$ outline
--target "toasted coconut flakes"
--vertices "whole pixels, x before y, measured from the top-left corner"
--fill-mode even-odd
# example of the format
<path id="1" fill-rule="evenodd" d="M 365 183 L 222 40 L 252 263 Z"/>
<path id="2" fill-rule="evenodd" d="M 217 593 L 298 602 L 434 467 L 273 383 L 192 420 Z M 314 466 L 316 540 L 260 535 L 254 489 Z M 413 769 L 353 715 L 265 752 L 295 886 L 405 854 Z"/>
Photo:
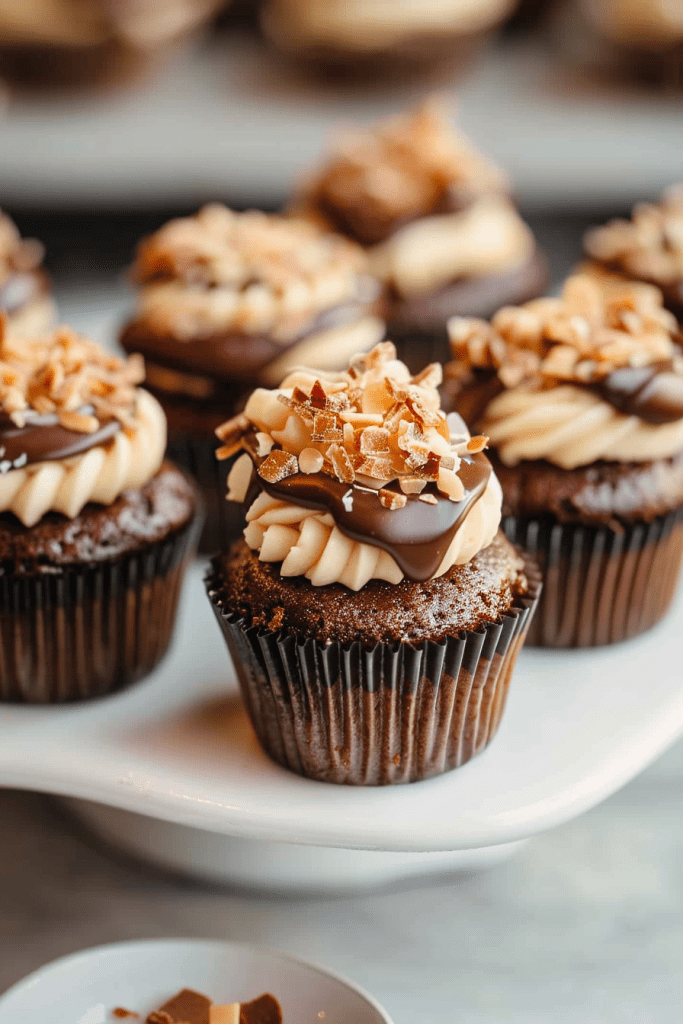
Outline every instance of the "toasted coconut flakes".
<path id="1" fill-rule="evenodd" d="M 385 489 L 380 489 L 378 492 L 378 496 L 381 504 L 385 507 L 391 510 L 395 510 L 404 507 L 407 502 L 407 498 L 405 494 L 401 494 L 391 490 Z"/>

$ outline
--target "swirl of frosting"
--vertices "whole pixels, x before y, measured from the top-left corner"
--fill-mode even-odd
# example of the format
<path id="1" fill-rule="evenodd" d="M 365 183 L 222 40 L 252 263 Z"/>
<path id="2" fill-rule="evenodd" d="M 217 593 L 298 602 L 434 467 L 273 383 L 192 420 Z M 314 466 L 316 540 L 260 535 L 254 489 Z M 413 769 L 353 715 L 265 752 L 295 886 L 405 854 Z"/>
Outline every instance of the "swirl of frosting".
<path id="1" fill-rule="evenodd" d="M 429 3 L 397 2 L 388 3 L 384 0 L 333 0 L 323 3 L 312 0 L 271 0 L 264 16 L 266 30 L 279 44 L 289 47 L 322 46 L 345 49 L 360 53 L 387 49 L 411 37 L 479 31 L 494 25 L 508 14 L 514 5 L 510 0 L 433 0 Z"/>
<path id="2" fill-rule="evenodd" d="M 246 541 L 264 560 L 281 562 L 282 575 L 305 575 L 315 586 L 339 582 L 355 591 L 373 578 L 395 583 L 406 577 L 422 581 L 445 573 L 453 564 L 463 564 L 492 542 L 500 523 L 502 498 L 500 486 L 482 452 L 487 439 L 471 437 L 459 416 L 446 417 L 439 407 L 440 368 L 434 364 L 412 379 L 404 365 L 396 360 L 394 346 L 384 342 L 364 357 L 356 357 L 347 373 L 324 375 L 312 370 L 294 371 L 278 391 L 256 390 L 243 412 L 216 432 L 226 442 L 218 457 L 226 457 L 244 447 L 228 478 L 228 499 L 248 502 Z"/>
<path id="3" fill-rule="evenodd" d="M 188 348 L 187 360 L 192 360 L 192 341 L 230 332 L 250 336 L 265 335 L 284 346 L 298 339 L 320 315 L 339 307 L 357 304 L 367 306 L 378 298 L 378 286 L 369 276 L 368 262 L 363 250 L 346 239 L 321 231 L 309 222 L 252 211 L 237 214 L 219 203 L 204 207 L 196 216 L 172 220 L 140 243 L 131 274 L 141 286 L 134 323 L 144 322 L 145 333 L 174 338 Z"/>
<path id="4" fill-rule="evenodd" d="M 141 388 L 138 393 L 134 426 L 126 431 L 118 430 L 108 443 L 94 446 L 79 455 L 53 460 L 32 463 L 0 474 L 0 512 L 12 511 L 26 527 L 34 526 L 48 511 L 56 511 L 70 518 L 76 517 L 88 502 L 110 505 L 124 490 L 141 488 L 158 470 L 162 462 L 166 444 L 166 425 L 164 413 L 156 399 Z"/>
<path id="5" fill-rule="evenodd" d="M 523 459 L 546 459 L 569 469 L 601 459 L 640 462 L 669 457 L 683 449 L 683 362 L 675 318 L 662 306 L 662 293 L 652 286 L 595 279 L 584 274 L 568 279 L 561 298 L 536 300 L 521 307 L 503 309 L 490 322 L 457 317 L 448 324 L 455 363 L 446 368 L 449 379 L 463 379 L 463 398 L 467 390 L 467 374 L 476 369 L 483 383 L 484 405 L 478 413 L 478 426 L 487 434 L 504 462 L 512 465 Z"/>
<path id="6" fill-rule="evenodd" d="M 36 339 L 19 340 L 7 334 L 0 339 L 0 511 L 11 511 L 29 528 L 51 509 L 72 518 L 90 501 L 109 504 L 125 489 L 140 487 L 155 474 L 162 461 L 166 440 L 166 426 L 163 411 L 154 397 L 137 387 L 145 372 L 140 358 L 131 358 L 124 362 L 63 327 L 52 335 Z"/>
<path id="7" fill-rule="evenodd" d="M 645 422 L 638 417 L 621 414 L 610 404 L 589 390 L 568 385 L 545 390 L 512 389 L 500 395 L 489 404 L 482 420 L 491 443 L 505 464 L 514 465 L 523 460 L 546 459 L 565 469 L 572 469 L 601 460 L 628 462 L 643 462 L 671 457 L 683 450 L 683 418 L 659 426 Z"/>

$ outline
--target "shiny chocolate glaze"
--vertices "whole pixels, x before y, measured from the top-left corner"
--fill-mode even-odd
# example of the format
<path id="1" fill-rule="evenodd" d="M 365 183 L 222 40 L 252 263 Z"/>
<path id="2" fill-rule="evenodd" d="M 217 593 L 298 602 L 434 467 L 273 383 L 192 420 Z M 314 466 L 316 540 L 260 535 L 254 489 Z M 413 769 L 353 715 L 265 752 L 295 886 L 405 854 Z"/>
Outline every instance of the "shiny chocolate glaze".
<path id="1" fill-rule="evenodd" d="M 171 334 L 154 334 L 145 319 L 134 320 L 125 327 L 120 338 L 123 347 L 128 353 L 139 352 L 163 366 L 207 375 L 225 382 L 242 381 L 254 383 L 263 369 L 289 349 L 316 333 L 352 324 L 363 316 L 380 311 L 377 307 L 377 285 L 368 279 L 367 302 L 364 295 L 359 301 L 344 304 L 324 312 L 307 324 L 304 330 L 287 340 L 278 340 L 269 334 L 252 334 L 235 330 L 195 337 L 183 342 Z"/>
<path id="2" fill-rule="evenodd" d="M 683 374 L 675 370 L 673 359 L 641 367 L 624 367 L 613 371 L 601 380 L 590 383 L 570 382 L 576 386 L 592 391 L 624 415 L 635 416 L 652 425 L 662 425 L 683 419 Z M 475 428 L 479 426 L 487 407 L 505 389 L 494 369 L 473 369 L 460 376 L 447 374 L 441 389 L 442 405 L 448 411 L 456 411 Z"/>
<path id="3" fill-rule="evenodd" d="M 41 416 L 33 415 L 24 427 L 18 427 L 7 417 L 0 418 L 0 472 L 6 472 L 13 468 L 19 468 L 23 465 L 66 458 L 78 454 L 109 440 L 117 433 L 121 426 L 118 420 L 111 420 L 92 433 L 86 433 L 69 430 L 60 425 L 56 415 Z"/>
<path id="4" fill-rule="evenodd" d="M 642 367 L 628 367 L 615 370 L 601 381 L 593 385 L 592 389 L 619 411 L 627 415 L 639 417 L 643 421 L 656 425 L 674 422 L 683 418 L 683 374 L 676 372 L 672 359 Z"/>
<path id="5" fill-rule="evenodd" d="M 482 453 L 462 459 L 459 475 L 465 488 L 464 498 L 456 503 L 427 486 L 437 498 L 436 505 L 420 501 L 416 495 L 408 496 L 405 507 L 389 510 L 381 504 L 376 490 L 357 484 L 347 485 L 324 473 L 306 474 L 297 473 L 273 485 L 257 476 L 255 484 L 276 499 L 300 506 L 330 513 L 341 532 L 355 541 L 380 547 L 392 556 L 406 577 L 416 583 L 431 579 L 437 571 L 455 535 L 472 507 L 483 495 L 492 472 L 488 459 Z M 245 447 L 257 468 L 264 461 L 255 454 L 253 443 L 246 437 Z M 396 483 L 386 488 L 400 492 Z"/>

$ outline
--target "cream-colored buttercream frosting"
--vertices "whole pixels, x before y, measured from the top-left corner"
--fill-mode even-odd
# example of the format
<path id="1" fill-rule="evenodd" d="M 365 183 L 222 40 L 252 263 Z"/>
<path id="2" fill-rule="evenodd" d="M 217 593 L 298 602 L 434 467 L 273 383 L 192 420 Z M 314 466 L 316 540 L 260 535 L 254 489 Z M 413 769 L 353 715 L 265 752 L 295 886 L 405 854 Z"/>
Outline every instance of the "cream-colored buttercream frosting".
<path id="1" fill-rule="evenodd" d="M 191 30 L 213 14 L 219 5 L 219 0 L 135 0 L 131 2 L 108 3 L 103 0 L 0 0 L 0 44 L 40 45 L 58 47 L 94 47 L 113 39 L 121 39 L 136 47 L 145 48 L 162 45 Z"/>
<path id="2" fill-rule="evenodd" d="M 683 41 L 683 5 L 680 0 L 580 0 L 580 4 L 586 18 L 609 40 L 628 46 L 663 46 L 674 45 Z"/>
<path id="3" fill-rule="evenodd" d="M 228 482 L 228 500 L 244 501 L 252 483 L 261 479 L 274 483 L 294 473 L 326 473 L 349 486 L 348 500 L 353 501 L 353 487 L 376 493 L 378 502 L 392 515 L 410 501 L 460 501 L 466 492 L 459 474 L 463 459 L 484 447 L 486 438 L 472 438 L 460 417 L 442 413 L 437 389 L 442 376 L 436 363 L 414 379 L 396 358 L 393 344 L 382 343 L 366 356 L 357 356 L 346 373 L 324 374 L 308 369 L 293 371 L 278 390 L 257 389 L 248 400 L 244 413 L 216 432 L 226 442 L 225 457 L 240 449 L 243 437 L 251 431 L 265 460 L 256 471 L 251 455 L 243 454 L 232 468 Z M 315 586 L 338 582 L 356 591 L 372 578 L 398 583 L 404 574 L 390 554 L 378 546 L 350 539 L 335 523 L 332 514 L 313 510 L 273 497 L 263 490 L 248 509 L 245 539 L 262 560 L 281 562 L 282 576 L 305 575 Z M 463 564 L 492 542 L 500 524 L 502 497 L 498 481 L 492 472 L 484 491 L 470 507 L 458 527 L 435 575 L 440 576 L 455 564 Z"/>
<path id="4" fill-rule="evenodd" d="M 388 49 L 414 37 L 428 37 L 475 32 L 490 28 L 504 19 L 514 7 L 514 0 L 431 0 L 424 2 L 409 0 L 277 0 L 271 0 L 264 18 L 267 32 L 288 48 L 326 47 L 360 53 Z"/>
<path id="5" fill-rule="evenodd" d="M 437 97 L 431 97 L 422 106 L 343 138 L 323 166 L 304 183 L 293 209 L 323 224 L 334 225 L 368 245 L 373 272 L 403 296 L 425 293 L 463 277 L 484 277 L 514 269 L 527 261 L 535 249 L 533 236 L 520 217 L 510 197 L 507 178 L 497 166 L 477 151 L 471 142 L 451 125 L 447 112 Z"/>
<path id="6" fill-rule="evenodd" d="M 112 504 L 124 490 L 141 488 L 160 468 L 166 445 L 166 420 L 159 403 L 148 393 L 140 388 L 137 400 L 134 425 L 126 431 L 120 429 L 107 444 L 94 446 L 83 453 L 69 458 L 40 462 L 0 474 L 0 512 L 12 511 L 26 527 L 34 526 L 47 511 L 56 511 L 70 518 L 75 518 L 89 501 L 105 505 Z"/>
<path id="7" fill-rule="evenodd" d="M 145 376 L 141 358 L 135 356 L 124 361 L 63 327 L 49 336 L 21 340 L 6 332 L 0 339 L 0 411 L 12 428 L 27 429 L 27 434 L 0 436 L 0 511 L 12 511 L 26 527 L 34 526 L 47 511 L 57 511 L 73 519 L 89 501 L 110 505 L 124 490 L 141 487 L 156 473 L 162 461 L 166 443 L 166 418 L 157 400 L 136 385 Z M 60 456 L 60 452 L 76 448 L 76 454 Z"/>
<path id="8" fill-rule="evenodd" d="M 615 370 L 669 363 L 673 372 L 683 374 L 683 363 L 675 318 L 663 308 L 661 291 L 651 286 L 579 275 L 569 279 L 560 298 L 535 300 L 521 307 L 509 307 L 500 311 L 490 323 L 472 318 L 455 318 L 448 324 L 455 363 L 447 368 L 448 375 L 457 378 L 472 368 L 495 371 L 503 392 L 487 403 L 478 424 L 506 464 L 514 465 L 523 460 L 546 459 L 568 470 L 602 460 L 640 462 L 669 457 L 683 451 L 683 420 L 655 424 L 621 412 L 590 386 L 599 385 Z"/>
<path id="9" fill-rule="evenodd" d="M 143 321 L 147 330 L 187 341 L 230 330 L 248 334 L 267 333 L 273 340 L 288 344 L 321 315 L 339 306 L 372 303 L 379 295 L 379 287 L 369 279 L 368 261 L 362 249 L 347 240 L 321 230 L 310 223 L 254 211 L 236 213 L 218 204 L 204 207 L 196 216 L 172 220 L 142 242 L 131 275 L 140 284 L 135 321 Z"/>
<path id="10" fill-rule="evenodd" d="M 400 229 L 385 243 L 371 250 L 371 264 L 375 273 L 403 296 L 426 293 L 444 286 L 462 277 L 480 278 L 513 270 L 531 258 L 535 246 L 534 237 L 506 196 L 482 197 L 460 212 L 419 218 Z"/>

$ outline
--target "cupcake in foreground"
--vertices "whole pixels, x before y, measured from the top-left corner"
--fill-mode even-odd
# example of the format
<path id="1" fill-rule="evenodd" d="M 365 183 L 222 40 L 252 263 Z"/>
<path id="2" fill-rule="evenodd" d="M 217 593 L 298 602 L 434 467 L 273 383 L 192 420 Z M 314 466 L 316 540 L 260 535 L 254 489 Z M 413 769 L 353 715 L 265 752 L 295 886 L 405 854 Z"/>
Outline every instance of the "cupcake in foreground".
<path id="1" fill-rule="evenodd" d="M 346 372 L 326 375 L 303 369 L 294 371 L 277 390 L 255 390 L 242 413 L 219 429 L 223 457 L 243 449 L 230 474 L 228 499 L 247 503 L 245 539 L 214 559 L 206 587 L 232 655 L 249 714 L 261 744 L 274 760 L 300 774 L 323 781 L 363 785 L 413 782 L 456 768 L 482 750 L 494 735 L 500 720 L 514 663 L 526 632 L 539 585 L 537 572 L 499 532 L 502 491 L 483 452 L 486 438 L 471 438 L 459 416 L 447 418 L 439 404 L 440 367 L 434 364 L 413 379 L 388 341 L 354 360 Z"/>
<path id="2" fill-rule="evenodd" d="M 122 332 L 121 343 L 128 352 L 140 352 L 145 356 L 148 386 L 161 402 L 169 421 L 169 455 L 196 476 L 205 497 L 207 520 L 201 546 L 205 551 L 216 550 L 227 537 L 238 534 L 241 524 L 222 499 L 227 467 L 220 471 L 215 459 L 215 428 L 242 405 L 254 386 L 277 384 L 292 366 L 303 363 L 327 370 L 343 368 L 354 353 L 371 348 L 384 334 L 379 285 L 370 275 L 363 249 L 308 224 L 258 212 L 236 213 L 215 204 L 190 217 L 171 221 L 141 243 L 132 273 L 140 287 L 135 315 Z"/>
<path id="3" fill-rule="evenodd" d="M 432 68 L 436 60 L 453 65 L 461 63 L 473 53 L 492 30 L 502 23 L 515 7 L 515 0 L 423 0 L 417 3 L 388 3 L 384 0 L 265 0 L 261 15 L 261 22 L 267 37 L 282 51 L 296 58 L 306 60 L 321 68 L 351 76 L 363 72 L 383 78 L 413 69 Z"/>
<path id="4" fill-rule="evenodd" d="M 418 370 L 432 359 L 448 359 L 447 319 L 454 315 L 489 316 L 503 304 L 524 301 L 540 294 L 546 285 L 546 269 L 529 228 L 522 221 L 509 194 L 509 184 L 503 172 L 475 149 L 470 141 L 454 129 L 433 99 L 422 107 L 362 131 L 342 141 L 323 166 L 307 180 L 294 204 L 295 211 L 346 235 L 367 247 L 374 272 L 384 281 L 389 293 L 389 334 L 412 369 Z"/>
<path id="5" fill-rule="evenodd" d="M 38 335 L 54 326 L 56 315 L 55 305 L 52 298 L 50 281 L 42 266 L 43 246 L 34 239 L 22 239 L 15 225 L 9 217 L 0 212 L 0 313 L 5 319 L 5 332 L 17 337 Z"/>
<path id="6" fill-rule="evenodd" d="M 651 285 L 599 281 L 588 275 L 578 275 L 567 280 L 561 297 L 536 300 L 522 307 L 502 309 L 491 322 L 462 318 L 449 323 L 454 362 L 445 368 L 447 402 L 490 437 L 491 458 L 504 490 L 504 529 L 509 537 L 535 554 L 545 576 L 544 593 L 528 642 L 555 647 L 585 647 L 616 642 L 636 635 L 656 624 L 666 613 L 677 585 L 683 553 L 683 355 L 675 317 L 663 307 L 661 293 Z"/>
<path id="7" fill-rule="evenodd" d="M 196 541 L 197 498 L 186 477 L 163 459 L 166 432 L 163 411 L 153 397 L 137 386 L 145 375 L 139 357 L 123 362 L 63 327 L 53 334 L 36 340 L 0 338 L 0 650 L 0 700 L 36 703 L 59 702 L 104 694 L 129 684 L 151 670 L 163 656 L 170 641 L 184 569 Z"/>
<path id="8" fill-rule="evenodd" d="M 34 0 L 30 3 L 0 0 L 0 76 L 20 85 L 30 87 L 116 85 L 137 77 L 155 67 L 165 55 L 210 19 L 220 5 L 220 0 L 137 0 L 113 3 L 109 0 Z"/>
<path id="9" fill-rule="evenodd" d="M 677 185 L 668 190 L 657 204 L 642 203 L 635 207 L 630 220 L 617 219 L 587 232 L 584 241 L 585 251 L 591 261 L 581 269 L 600 277 L 606 276 L 652 283 L 662 290 L 665 304 L 677 317 L 679 324 L 683 327 L 683 185 Z"/>

